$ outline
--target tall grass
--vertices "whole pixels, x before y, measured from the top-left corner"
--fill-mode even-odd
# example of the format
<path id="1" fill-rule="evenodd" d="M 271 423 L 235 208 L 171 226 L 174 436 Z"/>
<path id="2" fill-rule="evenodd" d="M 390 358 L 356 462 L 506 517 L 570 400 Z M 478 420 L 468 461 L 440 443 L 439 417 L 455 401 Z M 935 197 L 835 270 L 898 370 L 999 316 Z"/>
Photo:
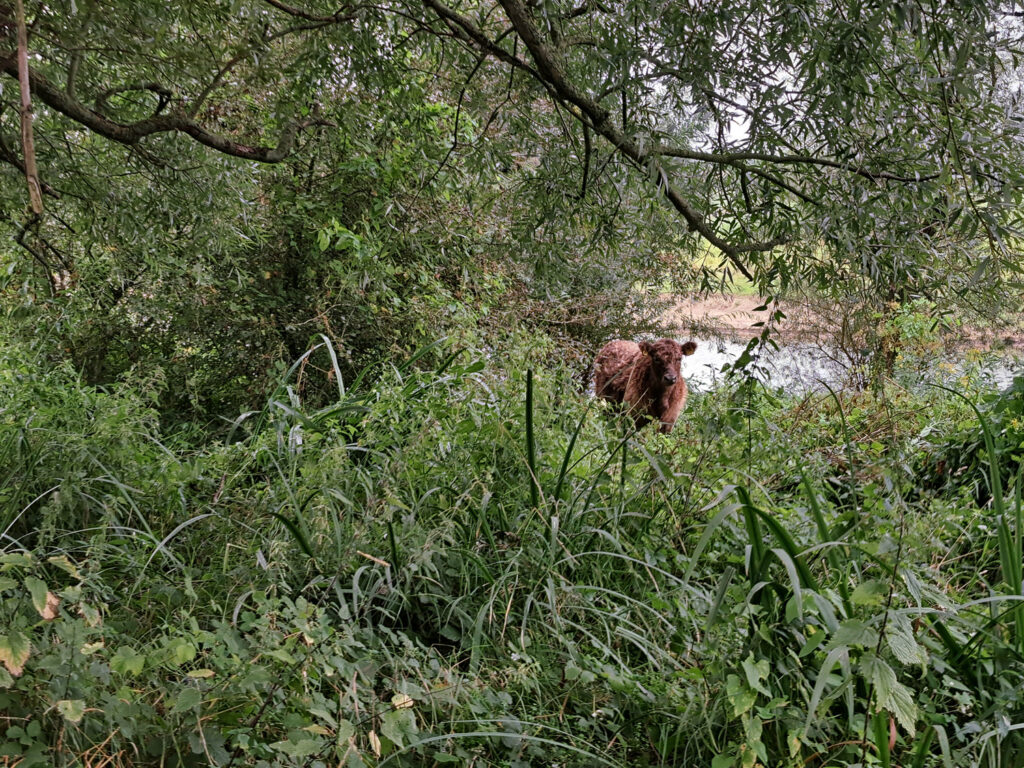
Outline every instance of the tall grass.
<path id="1" fill-rule="evenodd" d="M 940 437 L 975 411 L 959 397 L 893 392 L 888 402 L 840 393 L 798 403 L 723 390 L 695 399 L 671 436 L 625 428 L 603 405 L 577 395 L 571 371 L 552 367 L 542 342 L 520 342 L 507 349 L 501 366 L 444 343 L 400 365 L 381 366 L 343 383 L 334 350 L 322 339 L 339 400 L 324 409 L 306 409 L 288 372 L 263 409 L 237 420 L 227 441 L 163 431 L 144 398 L 127 386 L 99 393 L 61 369 L 27 380 L 0 366 L 0 386 L 11 404 L 0 422 L 0 498 L 8 500 L 0 558 L 2 754 L 45 765 L 615 765 L 620 766 L 1017 765 L 1021 752 L 1021 484 L 1006 499 L 995 476 L 991 509 L 979 508 L 953 485 L 926 493 L 917 481 L 924 432 Z M 942 565 L 951 536 L 965 542 L 962 560 Z M 990 457 L 1001 450 L 978 412 Z"/>

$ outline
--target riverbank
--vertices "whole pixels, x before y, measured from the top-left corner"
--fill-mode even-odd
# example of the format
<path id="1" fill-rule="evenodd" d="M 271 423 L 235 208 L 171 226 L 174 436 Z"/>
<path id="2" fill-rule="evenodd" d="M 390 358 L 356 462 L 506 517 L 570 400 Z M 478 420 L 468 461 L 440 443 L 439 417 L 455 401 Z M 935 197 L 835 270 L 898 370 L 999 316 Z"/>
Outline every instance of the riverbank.
<path id="1" fill-rule="evenodd" d="M 759 333 L 776 308 L 785 316 L 774 325 L 774 336 L 785 341 L 824 342 L 833 341 L 841 335 L 845 315 L 839 307 L 832 311 L 820 303 L 786 299 L 766 307 L 766 300 L 756 295 L 713 294 L 705 297 L 693 296 L 679 298 L 673 302 L 662 316 L 663 323 L 681 336 L 696 335 L 713 336 L 733 340 L 746 340 Z M 1002 325 L 986 327 L 971 325 L 945 333 L 948 346 L 956 349 L 1009 350 L 1024 350 L 1024 315 L 1018 314 Z"/>

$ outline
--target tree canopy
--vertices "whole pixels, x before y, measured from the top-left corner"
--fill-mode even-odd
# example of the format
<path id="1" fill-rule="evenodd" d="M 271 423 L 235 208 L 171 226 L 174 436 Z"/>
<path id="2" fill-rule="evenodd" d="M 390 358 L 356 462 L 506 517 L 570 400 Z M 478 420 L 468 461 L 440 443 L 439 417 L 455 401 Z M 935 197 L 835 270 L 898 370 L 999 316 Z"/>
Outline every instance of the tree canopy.
<path id="1" fill-rule="evenodd" d="M 1015 273 L 1021 183 L 1017 70 L 1020 33 L 1013 3 L 727 2 L 487 2 L 289 3 L 273 0 L 194 2 L 71 0 L 27 6 L 29 62 L 38 163 L 47 212 L 37 221 L 20 214 L 26 197 L 13 86 L 5 89 L 0 138 L 6 225 L 23 249 L 16 281 L 23 293 L 77 287 L 73 303 L 106 331 L 69 343 L 83 367 L 109 368 L 111 339 L 148 334 L 202 314 L 232 279 L 238 305 L 267 300 L 250 286 L 281 280 L 288 305 L 262 305 L 259 325 L 275 317 L 277 340 L 295 357 L 315 317 L 326 331 L 338 281 L 408 311 L 411 277 L 439 308 L 448 292 L 475 291 L 508 268 L 537 296 L 624 293 L 637 272 L 698 264 L 690 280 L 746 277 L 768 296 L 798 285 L 894 300 L 915 297 L 978 300 Z M 1 61 L 10 86 L 18 77 L 13 11 L 2 12 L 9 43 Z M 151 297 L 194 294 L 211 294 L 158 315 Z M 296 201 L 315 215 L 291 221 L 280 196 Z M 325 299 L 315 312 L 300 308 L 312 294 Z M 121 330 L 109 328 L 120 310 Z"/>

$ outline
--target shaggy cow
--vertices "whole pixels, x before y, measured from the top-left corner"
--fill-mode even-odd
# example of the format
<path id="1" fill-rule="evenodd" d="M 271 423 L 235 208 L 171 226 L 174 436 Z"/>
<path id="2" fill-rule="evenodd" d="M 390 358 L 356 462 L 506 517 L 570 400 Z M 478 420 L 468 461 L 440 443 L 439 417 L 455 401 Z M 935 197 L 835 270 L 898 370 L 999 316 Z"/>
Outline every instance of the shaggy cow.
<path id="1" fill-rule="evenodd" d="M 600 350 L 595 362 L 595 391 L 598 396 L 615 403 L 625 403 L 639 430 L 650 419 L 658 420 L 662 433 L 670 433 L 678 416 L 685 406 L 688 392 L 686 383 L 680 373 L 681 356 L 693 354 L 697 346 L 692 340 L 682 344 L 670 339 L 661 339 L 653 342 L 611 341 Z"/>

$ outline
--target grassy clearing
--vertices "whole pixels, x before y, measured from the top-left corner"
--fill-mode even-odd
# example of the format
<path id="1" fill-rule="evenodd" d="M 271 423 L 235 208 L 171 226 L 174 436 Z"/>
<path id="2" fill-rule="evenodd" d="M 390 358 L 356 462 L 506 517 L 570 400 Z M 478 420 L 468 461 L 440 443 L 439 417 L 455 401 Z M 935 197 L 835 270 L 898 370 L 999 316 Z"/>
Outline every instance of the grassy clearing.
<path id="1" fill-rule="evenodd" d="M 803 766 L 807 765 L 1014 766 L 1022 763 L 1024 616 L 1021 612 L 1021 390 L 993 402 L 936 388 L 787 400 L 739 384 L 695 399 L 673 435 L 631 434 L 580 391 L 573 372 L 550 364 L 554 352 L 543 338 L 512 340 L 496 364 L 469 350 L 447 349 L 432 368 L 380 366 L 339 388 L 335 405 L 307 410 L 285 380 L 263 410 L 239 420 L 228 439 L 162 430 L 143 393 L 126 386 L 104 392 L 82 386 L 72 372 L 3 359 L 0 374 L 0 479 L 4 535 L 0 560 L 0 754 L 16 765 L 418 766 L 423 765 Z"/>

